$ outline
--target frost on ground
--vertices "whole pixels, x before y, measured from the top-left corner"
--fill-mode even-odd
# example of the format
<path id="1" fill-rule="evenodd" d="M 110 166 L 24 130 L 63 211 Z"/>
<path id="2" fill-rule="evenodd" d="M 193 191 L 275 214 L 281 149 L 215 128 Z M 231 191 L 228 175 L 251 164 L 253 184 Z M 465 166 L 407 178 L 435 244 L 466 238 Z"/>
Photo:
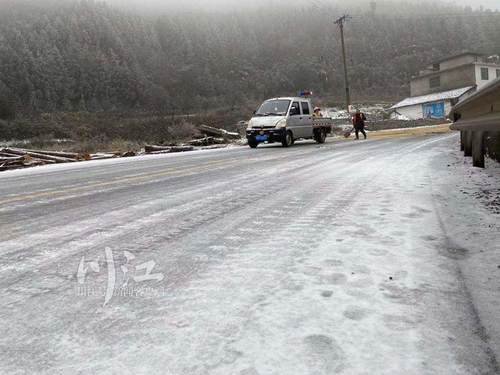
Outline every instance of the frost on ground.
<path id="1" fill-rule="evenodd" d="M 496 358 L 500 358 L 500 308 L 497 303 L 500 299 L 500 165 L 490 159 L 486 159 L 487 169 L 472 168 L 471 158 L 464 158 L 462 153 L 456 150 L 445 161 L 440 179 L 436 179 L 435 185 L 439 192 L 436 196 L 438 202 L 443 228 L 450 239 L 449 256 L 458 260 L 459 265 L 465 279 L 465 285 L 475 307 L 479 319 L 484 329 L 482 333 L 490 344 Z"/>
<path id="2" fill-rule="evenodd" d="M 498 313 L 500 262 L 498 244 L 499 217 L 494 208 L 500 175 L 498 169 L 474 170 L 458 151 L 458 138 L 455 134 L 441 136 L 325 144 L 300 143 L 289 149 L 267 146 L 255 150 L 237 149 L 168 157 L 138 158 L 134 161 L 97 163 L 91 167 L 7 174 L 0 182 L 11 202 L 1 206 L 0 227 L 0 286 L 4 292 L 0 315 L 0 373 L 88 374 L 103 373 L 185 375 L 209 375 L 456 374 L 492 374 L 498 371 Z M 147 297 L 116 295 L 105 305 L 103 295 L 76 295 L 75 289 L 80 261 L 94 262 L 87 275 L 92 285 L 105 286 L 109 280 L 102 254 L 107 247 L 116 253 L 117 275 L 137 262 L 155 261 L 154 273 L 165 275 L 159 283 L 146 284 L 160 292 Z M 33 189 L 51 192 L 40 198 Z"/>

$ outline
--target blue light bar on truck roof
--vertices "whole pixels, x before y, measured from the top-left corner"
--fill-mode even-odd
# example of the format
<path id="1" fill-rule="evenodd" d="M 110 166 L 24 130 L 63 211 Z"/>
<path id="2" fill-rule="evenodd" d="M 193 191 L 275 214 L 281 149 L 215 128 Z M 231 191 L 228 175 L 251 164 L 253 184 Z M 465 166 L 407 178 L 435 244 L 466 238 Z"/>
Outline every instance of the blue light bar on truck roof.
<path id="1" fill-rule="evenodd" d="M 309 97 L 313 95 L 313 92 L 310 90 L 302 90 L 304 91 L 300 91 L 299 96 L 302 97 Z"/>

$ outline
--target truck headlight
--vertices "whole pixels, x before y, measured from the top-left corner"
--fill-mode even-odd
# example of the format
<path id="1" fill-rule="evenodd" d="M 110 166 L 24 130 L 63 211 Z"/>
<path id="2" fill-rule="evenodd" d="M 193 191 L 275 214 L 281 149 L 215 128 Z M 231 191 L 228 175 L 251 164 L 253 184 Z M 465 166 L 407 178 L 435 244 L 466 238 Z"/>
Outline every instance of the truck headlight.
<path id="1" fill-rule="evenodd" d="M 247 125 L 247 130 L 252 130 L 253 126 L 253 122 L 254 121 L 250 120 Z"/>
<path id="2" fill-rule="evenodd" d="M 285 128 L 287 124 L 287 122 L 286 118 L 279 120 L 276 124 L 275 128 L 278 129 Z"/>

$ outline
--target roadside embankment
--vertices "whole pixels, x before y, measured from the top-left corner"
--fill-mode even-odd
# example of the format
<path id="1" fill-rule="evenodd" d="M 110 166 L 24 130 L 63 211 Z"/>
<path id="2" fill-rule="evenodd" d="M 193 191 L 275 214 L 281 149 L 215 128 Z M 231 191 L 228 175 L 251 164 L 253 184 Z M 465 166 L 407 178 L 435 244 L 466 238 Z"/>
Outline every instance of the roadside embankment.
<path id="1" fill-rule="evenodd" d="M 372 138 L 382 139 L 383 138 L 390 138 L 411 137 L 431 135 L 439 134 L 443 134 L 452 132 L 450 129 L 449 124 L 439 124 L 441 125 L 425 126 L 409 128 L 392 129 L 376 131 L 371 131 L 369 135 Z"/>

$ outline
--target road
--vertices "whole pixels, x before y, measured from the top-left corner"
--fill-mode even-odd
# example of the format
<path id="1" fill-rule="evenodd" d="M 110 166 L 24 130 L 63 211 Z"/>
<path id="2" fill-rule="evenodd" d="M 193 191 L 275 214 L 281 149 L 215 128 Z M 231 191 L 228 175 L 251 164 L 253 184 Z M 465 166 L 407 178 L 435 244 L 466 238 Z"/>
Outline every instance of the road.
<path id="1" fill-rule="evenodd" d="M 428 137 L 331 143 L 321 146 L 308 142 L 286 149 L 269 145 L 255 150 L 244 148 L 61 165 L 0 174 L 0 284 L 3 296 L 0 311 L 0 373 L 89 374 L 303 374 L 497 374 L 497 343 L 489 331 L 497 329 L 495 301 L 486 301 L 492 296 L 477 294 L 471 284 L 478 272 L 471 260 L 477 243 L 490 247 L 499 242 L 478 228 L 469 245 L 463 229 L 450 232 L 451 220 L 459 220 L 454 193 L 463 180 L 458 170 L 465 170 L 461 160 L 452 156 L 459 138 L 449 134 Z M 461 203 L 460 210 L 478 212 L 477 202 Z M 489 225 L 499 225 L 496 217 Z"/>

